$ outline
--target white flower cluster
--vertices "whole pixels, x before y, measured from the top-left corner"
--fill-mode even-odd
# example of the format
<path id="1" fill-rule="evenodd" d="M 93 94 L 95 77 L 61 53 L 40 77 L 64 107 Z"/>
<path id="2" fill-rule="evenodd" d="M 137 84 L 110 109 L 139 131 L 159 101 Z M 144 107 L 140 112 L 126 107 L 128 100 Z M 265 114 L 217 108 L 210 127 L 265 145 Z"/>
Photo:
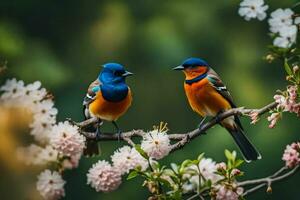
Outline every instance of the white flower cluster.
<path id="1" fill-rule="evenodd" d="M 128 146 L 125 146 L 115 151 L 113 155 L 111 157 L 112 163 L 113 161 L 113 166 L 118 169 L 121 173 L 122 175 L 126 173 L 129 173 L 129 171 L 139 166 L 140 166 L 143 171 L 147 169 L 148 167 L 148 161 L 144 158 L 137 152 L 135 148 L 132 148 Z"/>
<path id="2" fill-rule="evenodd" d="M 157 160 L 161 159 L 166 156 L 168 155 L 171 150 L 170 140 L 166 132 L 167 131 L 161 131 L 158 129 L 154 129 L 154 130 L 147 133 L 143 138 L 141 145 L 141 147 L 148 155 L 150 157 Z"/>
<path id="3" fill-rule="evenodd" d="M 298 26 L 300 23 L 300 17 L 293 18 L 294 13 L 290 8 L 285 9 L 279 8 L 271 13 L 271 17 L 268 21 L 270 26 L 271 33 L 275 34 L 275 38 L 272 45 L 282 48 L 290 48 L 296 41 L 298 30 Z M 240 3 L 240 7 L 238 13 L 248 21 L 253 18 L 257 18 L 261 21 L 265 19 L 267 15 L 266 10 L 268 9 L 268 5 L 264 5 L 264 0 L 244 0 Z"/>
<path id="4" fill-rule="evenodd" d="M 204 183 L 203 176 L 206 180 L 210 180 L 212 184 L 214 184 L 218 182 L 218 181 L 222 179 L 222 176 L 216 174 L 217 170 L 217 166 L 215 161 L 214 161 L 210 158 L 202 158 L 198 165 L 199 166 L 194 165 L 190 166 L 186 171 L 187 172 L 184 176 L 184 180 L 185 179 L 189 181 L 183 185 L 184 192 L 188 192 L 195 191 L 198 187 L 199 189 L 199 184 L 203 184 Z M 199 179 L 200 179 L 200 183 L 199 183 Z"/>
<path id="5" fill-rule="evenodd" d="M 73 157 L 71 156 L 81 155 L 85 147 L 85 137 L 80 134 L 79 133 L 78 129 L 76 126 L 72 125 L 68 122 L 60 122 L 52 128 L 50 142 L 54 147 L 56 149 L 64 156 Z"/>
<path id="6" fill-rule="evenodd" d="M 55 200 L 65 196 L 64 185 L 65 185 L 65 181 L 64 181 L 59 173 L 55 171 L 51 172 L 50 170 L 44 170 L 38 177 L 37 186 L 37 190 L 38 190 L 43 198 L 49 200 Z"/>
<path id="7" fill-rule="evenodd" d="M 121 183 L 121 176 L 130 172 L 130 170 L 140 167 L 142 171 L 146 170 L 148 167 L 148 161 L 139 154 L 136 149 L 128 146 L 123 146 L 115 151 L 111 158 L 113 165 L 110 164 L 106 161 L 99 161 L 95 164 L 92 167 L 89 171 L 87 175 L 87 184 L 91 185 L 98 193 L 100 191 L 105 192 L 109 192 L 117 189 Z"/>
<path id="8" fill-rule="evenodd" d="M 32 120 L 29 125 L 30 129 L 30 133 L 38 144 L 32 144 L 27 147 L 22 147 L 17 150 L 17 154 L 18 158 L 28 165 L 45 165 L 49 163 L 56 163 L 61 162 L 62 170 L 67 169 L 71 169 L 77 167 L 85 146 L 85 138 L 79 134 L 77 127 L 72 125 L 68 122 L 61 122 L 56 125 L 56 116 L 58 112 L 52 99 L 48 97 L 46 89 L 41 87 L 41 83 L 37 81 L 31 84 L 25 85 L 23 81 L 17 81 L 15 78 L 7 81 L 4 85 L 0 87 L 1 94 L 0 99 L 0 104 L 9 108 L 15 108 L 24 110 L 32 115 Z M 45 199 L 58 199 L 64 195 L 64 189 L 63 187 L 65 183 L 58 172 L 51 172 L 50 170 L 46 170 L 39 175 L 37 185 L 37 189 Z"/>
<path id="9" fill-rule="evenodd" d="M 239 14 L 243 17 L 248 21 L 253 18 L 257 18 L 261 21 L 265 19 L 266 17 L 266 10 L 268 9 L 268 5 L 264 5 L 264 0 L 245 0 L 240 3 Z"/>
<path id="10" fill-rule="evenodd" d="M 271 13 L 271 17 L 268 21 L 270 26 L 270 31 L 278 35 L 274 40 L 273 42 L 274 46 L 285 48 L 288 48 L 292 46 L 296 41 L 297 34 L 298 30 L 297 23 L 298 25 L 300 21 L 299 17 L 294 20 L 293 17 L 294 13 L 291 9 L 287 8 L 288 9 L 282 9 L 280 8 Z"/>
<path id="11" fill-rule="evenodd" d="M 106 161 L 97 161 L 99 162 L 95 163 L 89 171 L 87 175 L 87 184 L 90 184 L 97 192 L 101 191 L 104 192 L 110 192 L 117 189 L 121 183 L 121 172 L 116 168 L 112 166 Z"/>
<path id="12" fill-rule="evenodd" d="M 51 130 L 51 128 L 56 122 L 57 109 L 53 107 L 54 104 L 52 100 L 46 98 L 47 92 L 45 88 L 41 88 L 41 82 L 37 81 L 31 84 L 25 85 L 23 81 L 18 81 L 14 78 L 7 81 L 0 89 L 3 92 L 0 98 L 1 104 L 5 106 L 10 107 L 25 109 L 33 115 L 33 122 L 29 125 L 31 129 L 30 134 L 34 136 L 35 140 L 43 144 L 47 143 L 49 139 L 49 133 Z"/>

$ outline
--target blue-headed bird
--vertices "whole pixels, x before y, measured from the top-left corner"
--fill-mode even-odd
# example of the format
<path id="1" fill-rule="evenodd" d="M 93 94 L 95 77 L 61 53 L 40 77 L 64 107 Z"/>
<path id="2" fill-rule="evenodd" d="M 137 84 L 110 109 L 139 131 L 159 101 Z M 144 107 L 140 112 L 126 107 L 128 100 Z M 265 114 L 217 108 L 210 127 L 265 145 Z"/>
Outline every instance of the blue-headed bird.
<path id="1" fill-rule="evenodd" d="M 83 102 L 85 118 L 88 119 L 92 117 L 96 117 L 100 120 L 96 126 L 91 128 L 96 130 L 96 139 L 98 139 L 101 133 L 100 128 L 102 120 L 112 122 L 120 137 L 121 131 L 116 122 L 119 117 L 126 113 L 131 104 L 132 100 L 132 96 L 131 91 L 125 80 L 127 76 L 133 75 L 133 73 L 126 71 L 124 67 L 120 64 L 116 63 L 107 63 L 103 65 L 103 68 L 96 80 L 90 84 L 86 95 Z M 93 140 L 87 140 L 87 147 L 85 151 L 85 155 L 93 155 L 99 153 L 97 141 Z"/>
<path id="2" fill-rule="evenodd" d="M 189 58 L 183 62 L 180 66 L 173 68 L 175 70 L 182 70 L 186 77 L 184 84 L 184 89 L 189 103 L 192 109 L 197 113 L 203 118 L 199 126 L 200 129 L 206 117 L 217 117 L 220 113 L 230 109 L 236 107 L 230 94 L 226 87 L 223 83 L 216 72 L 209 66 L 207 62 L 201 59 L 197 58 Z M 261 157 L 259 153 L 256 149 L 247 138 L 244 133 L 240 120 L 237 116 L 232 116 L 220 121 L 220 125 L 227 129 L 240 149 L 246 161 L 251 162 L 249 161 L 260 159 Z"/>

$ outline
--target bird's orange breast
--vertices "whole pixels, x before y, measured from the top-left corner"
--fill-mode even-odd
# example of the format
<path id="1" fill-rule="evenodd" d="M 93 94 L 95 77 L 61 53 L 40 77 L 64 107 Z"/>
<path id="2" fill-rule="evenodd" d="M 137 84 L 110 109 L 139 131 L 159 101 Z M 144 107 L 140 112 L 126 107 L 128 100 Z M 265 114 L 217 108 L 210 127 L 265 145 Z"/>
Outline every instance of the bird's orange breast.
<path id="1" fill-rule="evenodd" d="M 207 78 L 205 78 L 201 80 L 201 81 L 190 84 L 184 84 L 184 87 L 189 103 L 193 110 L 199 114 L 204 117 L 207 116 L 213 116 L 217 115 L 220 111 L 223 111 L 231 108 L 231 106 L 229 102 L 219 94 L 216 90 L 210 83 Z"/>
<path id="2" fill-rule="evenodd" d="M 115 121 L 127 111 L 130 106 L 132 101 L 132 96 L 131 91 L 129 88 L 128 93 L 128 94 L 125 99 L 119 102 L 110 102 L 104 99 L 100 90 L 97 94 L 96 98 L 89 106 L 89 110 L 91 114 L 101 119 L 109 121 Z"/>

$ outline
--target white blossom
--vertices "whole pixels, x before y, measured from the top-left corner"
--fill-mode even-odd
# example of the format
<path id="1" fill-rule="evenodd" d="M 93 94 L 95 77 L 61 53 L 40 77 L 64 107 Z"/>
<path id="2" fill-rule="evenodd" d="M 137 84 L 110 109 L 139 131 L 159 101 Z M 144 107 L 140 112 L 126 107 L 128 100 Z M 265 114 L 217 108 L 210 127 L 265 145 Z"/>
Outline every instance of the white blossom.
<path id="1" fill-rule="evenodd" d="M 98 193 L 99 191 L 106 192 L 110 192 L 117 189 L 121 183 L 121 174 L 119 170 L 113 167 L 106 161 L 102 161 L 100 160 L 92 166 L 87 175 L 87 184 L 91 185 Z"/>
<path id="2" fill-rule="evenodd" d="M 240 7 L 238 13 L 248 21 L 253 18 L 257 18 L 260 20 L 262 20 L 266 18 L 266 10 L 268 9 L 268 5 L 264 5 L 264 1 L 262 0 L 244 0 L 240 3 Z"/>
<path id="3" fill-rule="evenodd" d="M 65 121 L 66 122 L 61 122 L 54 126 L 53 127 L 50 136 L 50 142 L 54 147 L 56 149 L 62 154 L 66 156 L 70 156 L 83 153 L 82 152 L 85 147 L 85 137 L 80 134 L 78 130 L 78 127 L 75 126 L 70 124 L 69 122 Z"/>
<path id="4" fill-rule="evenodd" d="M 1 99 L 5 101 L 5 103 L 9 104 L 10 105 L 14 105 L 15 100 L 16 101 L 20 101 L 20 97 L 24 96 L 25 95 L 25 91 L 24 82 L 22 81 L 18 81 L 14 78 L 12 79 L 8 79 L 2 87 L 1 85 L 0 91 L 3 91 L 3 94 L 1 95 Z"/>
<path id="5" fill-rule="evenodd" d="M 171 149 L 170 142 L 169 138 L 166 132 L 161 132 L 157 130 L 153 130 L 153 131 L 148 132 L 143 138 L 141 145 L 141 147 L 148 155 L 150 157 L 158 160 L 168 155 Z"/>
<path id="6" fill-rule="evenodd" d="M 35 104 L 43 100 L 47 94 L 47 92 L 45 88 L 41 88 L 41 83 L 40 81 L 36 81 L 32 83 L 27 85 L 25 88 L 25 93 L 26 99 L 31 100 L 27 103 L 31 104 L 28 106 L 32 106 L 32 104 Z"/>
<path id="7" fill-rule="evenodd" d="M 121 174 L 129 173 L 130 170 L 135 168 L 139 166 L 143 169 L 141 170 L 146 170 L 148 166 L 148 164 L 147 160 L 140 155 L 135 149 L 128 146 L 123 146 L 125 147 L 120 148 L 114 152 L 114 153 L 111 157 L 112 163 L 113 161 L 113 166 L 121 172 Z"/>
<path id="8" fill-rule="evenodd" d="M 29 125 L 30 129 L 31 127 L 30 134 L 35 137 L 34 138 L 36 141 L 42 144 L 46 144 L 50 141 L 49 140 L 51 133 L 53 127 L 56 122 L 56 121 L 55 117 L 50 117 L 42 116 L 39 118 L 34 118 L 33 122 L 30 124 Z"/>
<path id="9" fill-rule="evenodd" d="M 279 8 L 271 13 L 271 17 L 268 21 L 270 26 L 270 31 L 274 33 L 279 33 L 282 28 L 288 27 L 292 25 L 293 23 L 292 16 L 294 13 L 291 9 L 287 8 L 288 9 L 283 9 Z"/>
<path id="10" fill-rule="evenodd" d="M 57 110 L 54 106 L 54 102 L 52 100 L 48 99 L 46 100 L 44 100 L 37 104 L 35 110 L 33 112 L 35 116 L 35 118 L 39 119 L 40 118 L 49 118 L 57 115 L 58 111 Z"/>
<path id="11" fill-rule="evenodd" d="M 17 158 L 21 161 L 25 163 L 27 165 L 40 165 L 45 164 L 44 160 L 42 159 L 41 158 L 41 153 L 43 150 L 43 148 L 37 145 L 33 144 L 29 145 L 31 146 L 25 147 L 19 147 L 17 150 Z"/>
<path id="12" fill-rule="evenodd" d="M 48 170 L 43 171 L 38 177 L 37 185 L 37 189 L 43 198 L 47 200 L 55 200 L 60 199 L 60 198 L 65 196 L 64 185 L 65 185 L 65 181 L 64 181 L 59 173 L 55 171 L 51 172 L 51 171 L 47 169 Z"/>
<path id="13" fill-rule="evenodd" d="M 279 36 L 274 39 L 273 44 L 276 46 L 284 48 L 289 48 L 293 44 L 296 42 L 297 30 L 297 28 L 294 24 L 293 26 L 289 26 L 281 28 L 279 34 Z"/>
<path id="14" fill-rule="evenodd" d="M 222 179 L 222 178 L 220 175 L 216 174 L 217 170 L 217 166 L 215 161 L 214 161 L 210 158 L 202 158 L 200 162 L 199 163 L 198 167 L 195 165 L 188 167 L 187 172 L 184 176 L 185 180 L 190 180 L 184 185 L 184 189 L 186 193 L 187 192 L 195 190 L 199 185 L 199 175 L 200 174 L 207 180 L 211 180 L 212 184 L 218 183 L 216 182 Z M 200 179 L 202 184 L 204 180 L 202 177 Z M 199 173 L 199 169 L 200 169 L 200 173 Z"/>
<path id="15" fill-rule="evenodd" d="M 39 155 L 42 162 L 45 163 L 53 162 L 57 161 L 58 157 L 58 151 L 51 146 L 52 145 L 47 145 L 46 147 L 41 150 L 40 155 Z"/>

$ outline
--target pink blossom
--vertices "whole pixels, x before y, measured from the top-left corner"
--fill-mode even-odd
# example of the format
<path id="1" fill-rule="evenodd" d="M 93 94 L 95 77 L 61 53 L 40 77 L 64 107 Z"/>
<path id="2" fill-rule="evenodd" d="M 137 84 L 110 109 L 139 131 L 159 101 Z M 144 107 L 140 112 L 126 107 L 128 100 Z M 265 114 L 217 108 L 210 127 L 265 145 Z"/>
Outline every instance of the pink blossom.
<path id="1" fill-rule="evenodd" d="M 251 124 L 254 124 L 258 122 L 259 120 L 259 113 L 255 111 L 254 111 L 249 114 L 249 115 L 251 119 Z"/>
<path id="2" fill-rule="evenodd" d="M 276 113 L 272 113 L 270 117 L 269 115 L 268 119 L 267 117 L 268 121 L 270 121 L 269 128 L 274 128 L 277 122 L 280 118 L 280 113 L 274 112 Z"/>
<path id="3" fill-rule="evenodd" d="M 282 95 L 276 95 L 278 94 L 274 95 L 274 99 L 275 101 L 278 105 L 278 107 L 280 107 L 285 108 L 287 104 L 287 98 Z"/>
<path id="4" fill-rule="evenodd" d="M 71 125 L 69 122 L 65 121 L 66 122 L 61 122 L 54 126 L 51 133 L 50 140 L 51 143 L 54 147 L 57 150 L 62 154 L 69 157 L 75 155 L 82 154 L 83 150 L 85 147 L 85 137 L 80 134 L 78 130 L 78 127 Z"/>
<path id="5" fill-rule="evenodd" d="M 289 99 L 291 103 L 295 103 L 297 98 L 297 95 L 298 87 L 295 85 L 291 86 L 288 86 L 288 89 L 287 90 L 289 94 Z"/>
<path id="6" fill-rule="evenodd" d="M 101 160 L 92 166 L 87 175 L 87 184 L 90 184 L 98 193 L 99 191 L 106 192 L 110 192 L 117 189 L 121 183 L 121 175 L 120 171 L 113 167 L 106 161 L 101 161 Z"/>
<path id="7" fill-rule="evenodd" d="M 220 185 L 216 194 L 216 199 L 219 200 L 238 200 L 239 198 L 239 194 L 240 196 L 243 192 L 243 188 L 240 187 L 235 189 L 235 191 L 230 187 L 223 185 L 221 187 Z"/>
<path id="8" fill-rule="evenodd" d="M 140 166 L 143 171 L 147 169 L 148 167 L 148 161 L 137 152 L 136 149 L 132 148 L 128 146 L 122 146 L 124 147 L 120 148 L 114 152 L 114 153 L 111 157 L 112 162 L 114 167 L 119 170 L 122 175 L 126 173 L 129 173 L 129 171 L 139 166 Z"/>
<path id="9" fill-rule="evenodd" d="M 223 162 L 219 163 L 216 165 L 217 170 L 219 171 L 226 170 L 227 167 L 225 163 Z"/>
<path id="10" fill-rule="evenodd" d="M 55 200 L 60 199 L 60 198 L 65 196 L 64 186 L 66 182 L 63 180 L 61 176 L 58 172 L 54 171 L 53 172 L 47 169 L 48 170 L 43 171 L 38 177 L 37 185 L 37 189 L 40 193 L 43 198 L 47 200 Z"/>
<path id="11" fill-rule="evenodd" d="M 241 172 L 239 169 L 233 169 L 231 173 L 232 176 L 236 176 L 242 173 Z"/>
<path id="12" fill-rule="evenodd" d="M 275 101 L 278 105 L 277 106 L 278 109 L 283 109 L 283 111 L 287 111 L 292 113 L 296 113 L 299 117 L 300 115 L 300 103 L 297 103 L 298 93 L 297 95 L 298 89 L 299 88 L 295 85 L 289 85 L 287 88 L 287 94 L 286 96 L 282 95 L 275 95 L 274 97 Z"/>
<path id="13" fill-rule="evenodd" d="M 298 143 L 292 143 L 291 145 L 287 145 L 283 155 L 282 158 L 282 160 L 286 162 L 286 166 L 290 168 L 292 168 L 298 165 L 299 165 L 300 161 L 300 156 L 299 152 L 300 148 L 300 142 L 296 142 Z"/>

